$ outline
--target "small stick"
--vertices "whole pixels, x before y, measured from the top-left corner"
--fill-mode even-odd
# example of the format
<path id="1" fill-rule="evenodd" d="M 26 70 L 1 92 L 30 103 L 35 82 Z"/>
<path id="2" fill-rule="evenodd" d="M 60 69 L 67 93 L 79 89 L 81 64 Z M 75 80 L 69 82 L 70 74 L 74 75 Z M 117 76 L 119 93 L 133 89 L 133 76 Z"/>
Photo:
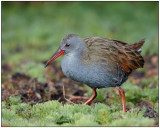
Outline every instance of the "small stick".
<path id="1" fill-rule="evenodd" d="M 74 103 L 65 97 L 65 93 L 64 84 L 63 86 L 63 96 L 65 100 L 72 104 L 76 104 Z"/>

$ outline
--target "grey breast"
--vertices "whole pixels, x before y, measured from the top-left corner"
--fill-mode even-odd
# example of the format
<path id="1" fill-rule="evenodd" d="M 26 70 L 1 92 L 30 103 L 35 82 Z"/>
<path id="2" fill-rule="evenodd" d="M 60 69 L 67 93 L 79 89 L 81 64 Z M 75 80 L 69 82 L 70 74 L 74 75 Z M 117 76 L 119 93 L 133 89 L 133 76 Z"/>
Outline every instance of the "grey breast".
<path id="1" fill-rule="evenodd" d="M 118 68 L 117 65 L 112 64 L 112 66 L 109 65 L 109 63 L 107 67 L 106 67 L 102 65 L 98 65 L 94 63 L 93 63 L 89 65 L 85 65 L 85 64 L 81 62 L 79 58 L 75 57 L 71 54 L 67 54 L 69 55 L 65 55 L 62 60 L 61 65 L 63 73 L 68 77 L 74 80 L 84 83 L 93 88 L 98 88 L 113 87 L 120 86 L 124 81 L 124 79 L 126 79 L 124 75 L 125 75 L 123 71 L 122 70 L 118 70 L 119 66 Z"/>

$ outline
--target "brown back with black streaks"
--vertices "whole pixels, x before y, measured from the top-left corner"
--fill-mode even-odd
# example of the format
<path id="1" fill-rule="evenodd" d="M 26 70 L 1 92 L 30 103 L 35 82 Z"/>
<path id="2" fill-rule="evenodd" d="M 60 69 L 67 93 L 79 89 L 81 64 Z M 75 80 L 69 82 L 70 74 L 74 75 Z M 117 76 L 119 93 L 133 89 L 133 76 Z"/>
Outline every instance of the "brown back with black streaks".
<path id="1" fill-rule="evenodd" d="M 144 39 L 140 40 L 140 41 L 133 44 L 128 44 L 121 41 L 115 40 L 99 37 L 89 37 L 91 38 L 87 38 L 83 39 L 85 47 L 83 58 L 84 61 L 89 64 L 94 61 L 94 62 L 99 61 L 103 62 L 105 64 L 106 61 L 111 61 L 111 62 L 119 64 L 123 69 L 126 72 L 130 72 L 135 69 L 143 67 L 144 63 L 144 59 L 143 58 L 140 54 L 138 50 L 141 48 L 145 41 Z"/>

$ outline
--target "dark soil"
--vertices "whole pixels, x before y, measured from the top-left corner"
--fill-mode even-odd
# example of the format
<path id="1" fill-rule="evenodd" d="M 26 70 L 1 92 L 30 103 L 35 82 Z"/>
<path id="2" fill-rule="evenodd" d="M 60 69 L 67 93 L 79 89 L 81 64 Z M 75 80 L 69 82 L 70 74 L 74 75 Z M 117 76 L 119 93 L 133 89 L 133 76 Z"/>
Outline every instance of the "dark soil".
<path id="1" fill-rule="evenodd" d="M 70 79 L 67 79 L 63 74 L 60 67 L 56 67 L 54 63 L 52 63 L 52 64 L 48 66 L 48 70 L 50 70 L 50 72 L 54 72 L 56 75 L 56 79 L 54 78 L 49 79 L 48 77 L 47 83 L 41 83 L 35 78 L 30 78 L 28 75 L 19 73 L 15 73 L 10 76 L 8 74 L 12 73 L 11 72 L 11 70 L 9 66 L 7 65 L 2 65 L 2 73 L 6 73 L 4 74 L 8 75 L 7 80 L 5 80 L 2 84 L 2 101 L 6 100 L 11 96 L 20 95 L 23 102 L 33 104 L 38 103 L 45 102 L 49 100 L 58 100 L 59 102 L 66 103 L 66 100 L 64 99 L 63 92 L 63 85 L 66 85 L 64 86 L 65 88 L 66 98 L 68 98 L 68 94 L 70 96 L 83 96 L 86 91 L 82 89 L 81 88 L 80 90 L 81 86 L 76 86 L 78 87 L 73 86 L 76 84 L 79 85 L 83 85 Z"/>
<path id="2" fill-rule="evenodd" d="M 157 116 L 158 118 L 158 113 L 154 110 L 153 105 L 147 100 L 143 100 L 145 101 L 139 101 L 141 102 L 137 103 L 135 107 L 139 108 L 141 110 L 143 106 L 144 108 L 144 105 L 147 109 L 145 113 L 144 112 L 144 117 L 147 117 L 156 119 Z"/>

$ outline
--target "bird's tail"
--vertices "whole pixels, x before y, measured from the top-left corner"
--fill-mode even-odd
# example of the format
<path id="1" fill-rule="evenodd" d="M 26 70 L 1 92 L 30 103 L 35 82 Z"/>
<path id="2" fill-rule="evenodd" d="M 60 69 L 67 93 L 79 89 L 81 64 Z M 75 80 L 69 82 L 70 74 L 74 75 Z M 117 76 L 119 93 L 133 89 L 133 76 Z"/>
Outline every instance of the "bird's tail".
<path id="1" fill-rule="evenodd" d="M 138 52 L 141 53 L 142 49 L 141 51 L 141 48 L 143 45 L 145 41 L 145 39 L 143 39 L 135 43 L 129 45 L 130 48 L 134 49 Z"/>

